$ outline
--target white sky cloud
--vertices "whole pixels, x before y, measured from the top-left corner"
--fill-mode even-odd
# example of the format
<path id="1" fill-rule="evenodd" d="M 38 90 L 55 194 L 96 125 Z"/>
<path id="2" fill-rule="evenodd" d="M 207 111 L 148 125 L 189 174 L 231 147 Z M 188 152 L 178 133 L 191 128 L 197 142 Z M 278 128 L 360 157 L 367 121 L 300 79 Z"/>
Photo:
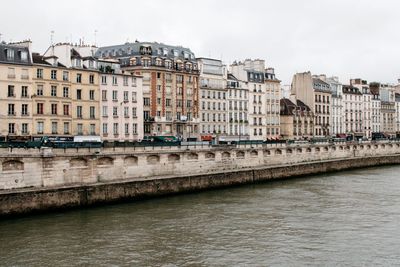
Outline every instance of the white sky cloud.
<path id="1" fill-rule="evenodd" d="M 73 41 L 77 42 L 83 37 L 86 43 L 94 43 L 94 31 L 97 30 L 97 42 L 99 46 L 118 44 L 128 41 L 155 41 L 188 47 L 198 56 L 221 58 L 227 63 L 247 58 L 264 58 L 269 66 L 275 67 L 277 75 L 286 84 L 290 83 L 292 75 L 296 72 L 309 70 L 313 73 L 339 76 L 342 81 L 347 83 L 349 78 L 361 77 L 369 81 L 396 82 L 400 75 L 400 37 L 399 33 L 400 17 L 398 13 L 400 2 L 393 0 L 372 1 L 368 0 L 302 0 L 259 1 L 253 0 L 242 1 L 214 0 L 157 0 L 137 1 L 71 0 L 66 2 L 47 0 L 24 1 L 16 0 L 2 3 L 3 14 L 0 18 L 2 39 L 6 41 L 16 41 L 28 38 L 32 39 L 35 51 L 43 53 L 50 43 L 50 31 L 55 30 L 54 38 L 55 42 Z"/>

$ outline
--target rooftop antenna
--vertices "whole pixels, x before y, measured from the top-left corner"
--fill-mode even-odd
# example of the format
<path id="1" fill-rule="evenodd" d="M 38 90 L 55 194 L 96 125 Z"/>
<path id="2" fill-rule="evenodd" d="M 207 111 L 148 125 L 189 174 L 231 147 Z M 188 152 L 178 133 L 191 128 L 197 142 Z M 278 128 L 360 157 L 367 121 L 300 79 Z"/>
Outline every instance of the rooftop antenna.
<path id="1" fill-rule="evenodd" d="M 51 37 L 50 35 L 51 39 L 51 46 L 53 46 L 54 45 L 53 40 L 54 34 L 54 30 L 51 31 Z"/>
<path id="2" fill-rule="evenodd" d="M 94 44 L 97 48 L 97 32 L 99 31 L 95 30 L 94 33 L 94 37 L 95 41 L 94 39 Z"/>

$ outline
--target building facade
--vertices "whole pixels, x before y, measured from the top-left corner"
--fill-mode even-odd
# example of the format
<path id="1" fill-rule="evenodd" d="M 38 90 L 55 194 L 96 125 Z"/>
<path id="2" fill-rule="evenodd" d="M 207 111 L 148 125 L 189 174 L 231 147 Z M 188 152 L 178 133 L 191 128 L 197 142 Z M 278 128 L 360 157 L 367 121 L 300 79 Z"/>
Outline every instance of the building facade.
<path id="1" fill-rule="evenodd" d="M 236 62 L 230 66 L 230 70 L 233 76 L 242 81 L 246 82 L 249 92 L 249 134 L 251 140 L 258 140 L 279 139 L 280 135 L 280 106 L 279 102 L 280 98 L 280 81 L 275 76 L 274 70 L 271 68 L 265 68 L 265 60 L 252 60 L 248 59 L 243 62 Z"/>
<path id="2" fill-rule="evenodd" d="M 371 138 L 372 134 L 372 101 L 373 97 L 370 90 L 369 86 L 366 80 L 358 79 L 351 79 L 350 81 L 350 85 L 357 87 L 362 94 L 362 130 L 364 134 L 364 137 L 369 138 Z"/>
<path id="3" fill-rule="evenodd" d="M 362 109 L 363 111 L 362 102 L 363 104 L 362 94 L 358 88 L 350 85 L 343 85 L 343 94 L 344 112 L 345 118 L 344 122 L 345 126 L 345 133 L 353 136 L 357 138 L 362 138 L 364 135 L 362 128 Z"/>
<path id="4" fill-rule="evenodd" d="M 332 93 L 329 84 L 325 82 L 317 77 L 314 77 L 312 81 L 313 82 L 313 86 L 315 102 L 315 136 L 319 136 L 322 137 L 331 135 L 331 105 Z"/>
<path id="5" fill-rule="evenodd" d="M 30 47 L 32 42 L 26 40 L 25 42 L 8 44 L 0 43 L 0 104 L 4 107 L 0 109 L 0 140 L 30 140 L 32 133 L 32 104 L 30 98 L 32 94 L 32 60 Z"/>
<path id="6" fill-rule="evenodd" d="M 280 99 L 280 108 L 281 134 L 283 139 L 298 140 L 302 140 L 311 138 L 314 134 L 314 115 L 310 108 L 301 101 L 293 99 L 297 104 L 286 98 Z"/>
<path id="7" fill-rule="evenodd" d="M 197 62 L 194 55 L 189 49 L 178 46 L 171 46 L 160 43 L 144 42 L 134 42 L 121 45 L 102 47 L 97 50 L 96 55 L 100 58 L 115 58 L 120 61 L 122 70 L 139 75 L 143 76 L 143 103 L 144 131 L 145 135 L 159 135 L 168 136 L 173 135 L 184 139 L 188 138 L 199 137 L 199 74 Z"/>
<path id="8" fill-rule="evenodd" d="M 143 139 L 143 106 L 142 83 L 142 77 L 129 73 L 123 73 L 120 68 L 119 61 L 111 60 L 98 60 L 101 98 L 101 114 L 100 119 L 102 139 L 106 141 L 139 141 Z"/>
<path id="9" fill-rule="evenodd" d="M 221 60 L 205 58 L 197 58 L 200 74 L 200 131 L 201 139 L 204 140 L 211 138 L 218 139 L 227 135 L 228 127 L 228 106 L 226 82 L 226 69 Z"/>
<path id="10" fill-rule="evenodd" d="M 343 96 L 342 85 L 339 81 L 338 77 L 332 77 L 326 78 L 325 75 L 320 75 L 319 78 L 329 84 L 332 95 L 331 108 L 331 134 L 337 136 L 343 136 L 344 132 L 343 126 L 344 122 L 343 120 L 344 116 L 343 107 Z"/>
<path id="11" fill-rule="evenodd" d="M 395 93 L 395 89 L 393 85 L 380 83 L 379 86 L 379 91 L 381 98 L 381 130 L 386 136 L 390 137 L 394 137 L 396 132 L 396 123 L 395 125 L 396 117 L 396 110 Z"/>
<path id="12" fill-rule="evenodd" d="M 370 83 L 369 85 L 372 97 L 371 102 L 371 121 L 372 133 L 380 133 L 381 131 L 381 107 L 380 92 L 379 87 L 380 87 L 379 83 Z"/>

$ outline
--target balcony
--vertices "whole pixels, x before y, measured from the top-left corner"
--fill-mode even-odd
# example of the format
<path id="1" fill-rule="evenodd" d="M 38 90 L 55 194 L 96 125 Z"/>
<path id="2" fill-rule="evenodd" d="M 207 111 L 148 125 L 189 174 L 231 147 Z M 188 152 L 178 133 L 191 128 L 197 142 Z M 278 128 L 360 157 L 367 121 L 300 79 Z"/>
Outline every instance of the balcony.
<path id="1" fill-rule="evenodd" d="M 29 75 L 26 75 L 22 74 L 21 77 L 21 79 L 26 79 L 24 80 L 29 79 Z"/>
<path id="2" fill-rule="evenodd" d="M 12 79 L 16 78 L 16 75 L 14 74 L 9 74 L 8 73 L 7 78 Z"/>
<path id="3" fill-rule="evenodd" d="M 8 112 L 8 116 L 16 116 L 16 113 L 14 112 Z"/>

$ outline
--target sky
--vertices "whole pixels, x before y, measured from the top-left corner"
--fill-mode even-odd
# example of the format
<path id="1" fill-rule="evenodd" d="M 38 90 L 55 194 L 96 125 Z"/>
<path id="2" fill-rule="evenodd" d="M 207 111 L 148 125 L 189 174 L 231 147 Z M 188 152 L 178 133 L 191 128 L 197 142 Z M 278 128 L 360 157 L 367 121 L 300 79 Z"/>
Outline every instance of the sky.
<path id="1" fill-rule="evenodd" d="M 291 83 L 293 73 L 309 71 L 313 74 L 325 74 L 329 76 L 338 76 L 342 83 L 348 83 L 350 78 L 363 78 L 369 82 L 376 81 L 394 83 L 400 78 L 400 1 L 392 0 L 278 0 L 241 0 L 151 0 L 139 1 L 71 0 L 67 1 L 39 0 L 31 1 L 14 0 L 2 3 L 2 14 L 0 18 L 0 32 L 2 41 L 18 41 L 31 38 L 34 52 L 44 53 L 50 43 L 53 30 L 53 41 L 79 43 L 80 39 L 89 44 L 104 46 L 137 41 L 155 41 L 173 45 L 180 45 L 190 48 L 197 57 L 208 57 L 221 59 L 228 65 L 235 60 L 254 59 L 265 59 L 267 67 L 274 67 L 277 77 L 282 80 L 282 85 Z"/>

